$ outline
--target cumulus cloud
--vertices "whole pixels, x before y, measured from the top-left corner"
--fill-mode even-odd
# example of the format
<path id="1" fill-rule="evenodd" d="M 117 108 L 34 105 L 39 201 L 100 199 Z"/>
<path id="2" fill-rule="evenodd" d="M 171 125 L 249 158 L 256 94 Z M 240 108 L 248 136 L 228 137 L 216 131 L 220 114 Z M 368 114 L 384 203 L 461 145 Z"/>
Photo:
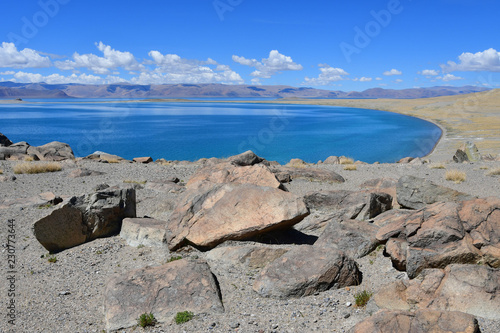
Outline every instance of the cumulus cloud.
<path id="1" fill-rule="evenodd" d="M 99 41 L 96 45 L 99 51 L 103 52 L 103 57 L 92 54 L 80 54 L 76 52 L 72 55 L 73 60 L 59 61 L 54 62 L 56 67 L 63 70 L 73 70 L 77 68 L 86 68 L 97 74 L 109 74 L 111 69 L 115 69 L 120 67 L 126 70 L 141 70 L 145 67 L 137 61 L 132 53 L 126 52 L 118 51 Z"/>
<path id="2" fill-rule="evenodd" d="M 361 77 L 360 80 L 360 82 L 368 82 L 372 81 L 372 78 L 368 77 Z"/>
<path id="3" fill-rule="evenodd" d="M 319 66 L 321 72 L 317 78 L 313 78 L 305 77 L 305 80 L 303 84 L 315 86 L 329 85 L 333 82 L 339 81 L 348 79 L 344 77 L 350 74 L 346 72 L 346 71 L 340 68 L 335 68 L 330 66 L 326 64 L 320 64 Z"/>
<path id="4" fill-rule="evenodd" d="M 15 73 L 15 71 L 7 71 L 3 72 L 0 72 L 0 75 L 14 75 Z"/>
<path id="5" fill-rule="evenodd" d="M 452 74 L 447 74 L 443 76 L 440 76 L 436 77 L 436 78 L 441 80 L 445 82 L 453 81 L 457 80 L 461 80 L 464 79 L 464 78 L 456 76 Z"/>
<path id="6" fill-rule="evenodd" d="M 465 52 L 458 57 L 459 61 L 458 63 L 452 61 L 448 61 L 446 65 L 441 65 L 443 72 L 464 71 L 483 71 L 500 72 L 500 52 L 499 52 L 492 48 L 491 48 L 484 51 L 475 53 Z"/>
<path id="7" fill-rule="evenodd" d="M 389 70 L 391 71 L 387 71 L 383 72 L 383 75 L 388 76 L 398 75 L 402 75 L 402 72 L 398 70 L 394 69 Z"/>
<path id="8" fill-rule="evenodd" d="M 73 74 L 69 76 L 65 76 L 58 74 L 53 74 L 46 76 L 36 73 L 30 73 L 19 71 L 13 75 L 14 81 L 24 83 L 35 83 L 44 82 L 50 84 L 65 84 L 69 83 L 90 84 L 108 84 L 120 82 L 126 81 L 116 76 L 108 76 L 105 78 L 89 74 L 81 74 L 79 75 Z"/>
<path id="9" fill-rule="evenodd" d="M 426 70 L 419 71 L 418 74 L 426 76 L 435 76 L 439 75 L 439 72 L 435 70 L 424 69 Z"/>
<path id="10" fill-rule="evenodd" d="M 269 54 L 269 58 L 263 58 L 260 62 L 255 59 L 248 59 L 244 57 L 235 55 L 232 56 L 233 61 L 246 66 L 254 67 L 256 70 L 250 74 L 256 78 L 269 78 L 273 75 L 279 72 L 284 71 L 298 71 L 303 69 L 303 66 L 294 62 L 290 56 L 286 56 L 280 53 L 276 50 L 272 50 Z M 258 80 L 251 80 L 254 82 L 258 82 Z"/>
<path id="11" fill-rule="evenodd" d="M 26 48 L 20 51 L 18 51 L 14 43 L 3 42 L 0 47 L 0 67 L 19 68 L 35 68 L 50 67 L 52 63 L 48 57 L 41 56 L 38 52 L 32 49 Z"/>
<path id="12" fill-rule="evenodd" d="M 174 54 L 163 54 L 154 50 L 148 53 L 152 60 L 146 61 L 146 64 L 154 65 L 156 67 L 151 71 L 143 71 L 136 77 L 130 81 L 138 84 L 155 84 L 178 83 L 193 83 L 191 84 L 207 83 L 243 84 L 244 81 L 239 74 L 235 72 L 227 65 L 219 64 L 214 60 L 209 58 L 205 61 L 186 59 Z"/>
<path id="13" fill-rule="evenodd" d="M 403 82 L 403 80 L 401 79 L 397 79 L 395 80 L 394 81 L 394 82 L 399 83 Z"/>
<path id="14" fill-rule="evenodd" d="M 384 80 L 382 78 L 378 77 L 376 77 L 375 80 L 379 81 Z"/>

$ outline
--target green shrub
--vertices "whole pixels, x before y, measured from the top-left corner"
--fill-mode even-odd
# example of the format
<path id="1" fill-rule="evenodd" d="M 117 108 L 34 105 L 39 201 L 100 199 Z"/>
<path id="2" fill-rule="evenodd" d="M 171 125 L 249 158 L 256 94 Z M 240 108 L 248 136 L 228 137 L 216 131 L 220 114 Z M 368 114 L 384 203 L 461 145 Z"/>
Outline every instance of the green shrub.
<path id="1" fill-rule="evenodd" d="M 137 320 L 139 326 L 144 327 L 142 328 L 149 326 L 153 326 L 156 324 L 156 320 L 153 314 L 151 313 L 142 313 Z"/>
<path id="2" fill-rule="evenodd" d="M 175 320 L 176 324 L 180 324 L 185 323 L 191 320 L 194 316 L 195 315 L 191 312 L 187 311 L 182 311 L 184 312 L 178 312 L 175 317 Z"/>
<path id="3" fill-rule="evenodd" d="M 373 294 L 373 293 L 366 290 L 362 290 L 364 291 L 358 292 L 354 295 L 356 307 L 364 307 L 368 302 Z"/>
<path id="4" fill-rule="evenodd" d="M 174 256 L 170 258 L 167 260 L 167 263 L 178 260 L 182 259 L 182 256 Z"/>

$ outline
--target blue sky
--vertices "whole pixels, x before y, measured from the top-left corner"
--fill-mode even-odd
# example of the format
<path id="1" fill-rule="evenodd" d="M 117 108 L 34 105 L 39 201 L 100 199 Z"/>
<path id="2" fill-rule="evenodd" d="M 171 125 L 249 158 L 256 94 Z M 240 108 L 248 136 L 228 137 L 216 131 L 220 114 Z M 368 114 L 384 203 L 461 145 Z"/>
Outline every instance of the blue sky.
<path id="1" fill-rule="evenodd" d="M 66 0 L 0 1 L 0 81 L 97 84 L 123 82 L 142 84 L 183 83 L 270 84 L 314 87 L 331 90 L 358 91 L 376 87 L 396 89 L 445 85 L 459 86 L 470 85 L 500 87 L 500 19 L 500 2 L 495 0 L 412 0 L 330 1 L 192 0 L 122 1 Z"/>

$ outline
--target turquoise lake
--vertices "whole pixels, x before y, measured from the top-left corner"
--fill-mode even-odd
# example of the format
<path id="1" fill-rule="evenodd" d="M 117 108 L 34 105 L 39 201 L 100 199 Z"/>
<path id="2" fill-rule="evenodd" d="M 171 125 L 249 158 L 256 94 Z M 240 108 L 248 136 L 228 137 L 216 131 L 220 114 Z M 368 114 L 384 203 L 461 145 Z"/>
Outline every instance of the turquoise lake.
<path id="1" fill-rule="evenodd" d="M 215 102 L 167 103 L 131 102 L 123 103 L 112 101 L 98 103 L 91 100 L 54 100 L 41 103 L 0 104 L 0 131 L 14 142 L 26 141 L 34 147 L 52 141 L 69 143 L 77 157 L 85 156 L 99 150 L 131 159 L 135 157 L 148 156 L 170 160 L 195 160 L 205 157 L 226 157 L 250 150 L 267 159 L 285 163 L 292 158 L 300 158 L 308 162 L 323 160 L 332 155 L 342 155 L 366 162 L 394 162 L 406 156 L 421 157 L 430 153 L 442 133 L 439 127 L 431 123 L 417 118 L 381 111 L 341 107 L 274 104 L 270 103 L 258 104 L 235 102 L 227 103 Z"/>

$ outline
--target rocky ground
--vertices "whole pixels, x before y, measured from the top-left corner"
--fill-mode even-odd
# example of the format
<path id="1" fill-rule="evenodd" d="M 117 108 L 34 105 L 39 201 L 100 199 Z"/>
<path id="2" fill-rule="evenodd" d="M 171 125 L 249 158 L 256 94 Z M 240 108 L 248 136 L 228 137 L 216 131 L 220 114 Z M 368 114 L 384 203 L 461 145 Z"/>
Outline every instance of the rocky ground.
<path id="1" fill-rule="evenodd" d="M 299 298 L 279 299 L 262 297 L 251 288 L 262 268 L 236 262 L 224 257 L 210 257 L 209 252 L 202 252 L 192 249 L 171 253 L 165 248 L 130 246 L 119 236 L 98 239 L 63 251 L 51 256 L 33 236 L 32 223 L 54 211 L 53 206 L 41 204 L 40 193 L 49 192 L 64 198 L 92 192 L 99 184 L 135 186 L 137 195 L 137 217 L 152 216 L 162 203 L 175 201 L 179 194 L 175 191 L 163 192 L 147 186 L 159 179 L 179 178 L 181 184 L 187 182 L 199 167 L 200 163 L 159 164 L 121 163 L 102 163 L 86 160 L 62 161 L 63 171 L 34 175 L 13 173 L 14 161 L 1 161 L 0 168 L 3 172 L 0 184 L 0 236 L 3 246 L 0 290 L 3 300 L 12 286 L 7 279 L 10 275 L 15 275 L 15 326 L 10 325 L 4 314 L 0 322 L 0 332 L 101 332 L 105 330 L 103 306 L 105 285 L 112 276 L 121 276 L 134 269 L 164 264 L 173 256 L 195 259 L 206 259 L 219 282 L 224 308 L 224 313 L 197 314 L 193 320 L 181 325 L 168 321 L 146 329 L 136 327 L 119 331 L 122 332 L 345 332 L 372 314 L 371 308 L 355 307 L 355 292 L 366 290 L 375 293 L 384 286 L 399 280 L 408 280 L 406 273 L 393 269 L 390 258 L 384 257 L 382 247 L 360 259 L 356 259 L 363 276 L 362 285 L 330 290 Z M 310 191 L 345 190 L 361 190 L 363 182 L 378 178 L 398 178 L 408 175 L 425 178 L 441 185 L 478 197 L 500 196 L 500 177 L 486 174 L 500 167 L 500 162 L 480 162 L 459 164 L 444 161 L 444 169 L 429 168 L 430 164 L 359 164 L 356 171 L 345 171 L 343 165 L 328 165 L 300 166 L 305 169 L 316 168 L 334 171 L 346 178 L 344 184 L 314 179 L 295 179 L 286 186 L 289 191 L 301 196 Z M 500 308 L 497 320 L 477 317 L 482 333 L 500 333 Z M 15 273 L 9 274 L 7 239 L 9 233 L 15 235 Z M 446 169 L 457 169 L 466 172 L 467 180 L 459 185 L 444 179 Z M 102 172 L 103 174 L 72 178 L 68 176 L 78 168 Z M 256 242 L 231 241 L 220 244 L 218 248 L 237 245 L 265 246 Z M 275 248 L 292 248 L 293 244 L 274 244 Z M 5 306 L 0 313 L 5 313 Z"/>

